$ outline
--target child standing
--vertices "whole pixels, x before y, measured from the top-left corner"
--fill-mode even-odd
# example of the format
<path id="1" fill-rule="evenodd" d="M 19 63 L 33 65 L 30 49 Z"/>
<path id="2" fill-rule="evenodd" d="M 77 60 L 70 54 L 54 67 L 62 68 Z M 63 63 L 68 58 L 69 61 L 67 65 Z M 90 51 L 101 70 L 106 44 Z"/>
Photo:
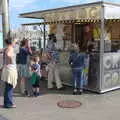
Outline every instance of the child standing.
<path id="1" fill-rule="evenodd" d="M 39 96 L 40 92 L 40 82 L 41 74 L 40 70 L 39 57 L 37 57 L 33 58 L 34 65 L 33 63 L 32 67 L 32 74 L 31 79 L 32 87 L 33 95 L 35 96 Z"/>
<path id="2" fill-rule="evenodd" d="M 73 44 L 73 49 L 70 54 L 69 62 L 72 68 L 73 80 L 73 94 L 75 95 L 79 93 L 80 94 L 82 94 L 83 90 L 83 79 L 82 75 L 83 77 L 82 73 L 83 75 L 84 65 L 84 53 L 80 52 L 79 54 L 79 48 L 77 44 Z"/>

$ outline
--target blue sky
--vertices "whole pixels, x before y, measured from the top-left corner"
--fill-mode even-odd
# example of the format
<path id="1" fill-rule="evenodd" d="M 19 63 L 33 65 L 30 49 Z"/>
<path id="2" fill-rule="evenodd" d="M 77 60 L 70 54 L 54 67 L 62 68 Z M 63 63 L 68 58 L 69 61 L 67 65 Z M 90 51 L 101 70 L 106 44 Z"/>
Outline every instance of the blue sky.
<path id="1" fill-rule="evenodd" d="M 39 22 L 39 20 L 35 20 L 27 19 L 20 18 L 18 17 L 20 13 L 29 12 L 34 11 L 47 9 L 60 7 L 72 5 L 85 3 L 92 2 L 101 1 L 99 0 L 10 0 L 10 16 L 11 28 L 14 29 L 18 28 L 19 27 L 21 23 L 34 22 Z M 116 2 L 120 3 L 120 0 L 105 0 L 111 2 Z"/>

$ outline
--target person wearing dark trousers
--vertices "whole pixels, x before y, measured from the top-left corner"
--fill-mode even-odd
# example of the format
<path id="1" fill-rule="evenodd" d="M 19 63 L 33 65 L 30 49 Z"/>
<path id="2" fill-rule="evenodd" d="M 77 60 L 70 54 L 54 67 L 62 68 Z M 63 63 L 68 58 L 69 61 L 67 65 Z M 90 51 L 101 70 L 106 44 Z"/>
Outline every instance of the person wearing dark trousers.
<path id="1" fill-rule="evenodd" d="M 9 107 L 13 106 L 13 97 L 12 99 L 13 93 L 13 86 L 10 84 L 6 82 L 5 85 L 4 98 L 4 106 L 5 108 L 9 108 Z"/>
<path id="2" fill-rule="evenodd" d="M 5 83 L 4 98 L 4 107 L 7 108 L 13 108 L 17 107 L 13 104 L 13 89 L 16 87 L 17 83 L 18 74 L 17 74 L 16 59 L 16 54 L 14 50 L 14 46 L 15 44 L 10 37 L 9 39 L 8 39 L 5 41 L 7 46 L 4 51 L 3 56 L 3 62 L 4 60 L 3 67 L 1 77 L 1 81 L 2 79 Z"/>
<path id="3" fill-rule="evenodd" d="M 73 83 L 74 89 L 73 94 L 77 94 L 78 91 L 80 95 L 81 93 L 82 95 L 83 89 L 83 81 L 82 77 L 83 71 L 83 67 L 79 67 L 81 68 L 74 68 L 72 69 L 73 77 Z M 79 92 L 78 90 L 79 88 Z"/>
<path id="4" fill-rule="evenodd" d="M 75 44 L 73 44 L 72 48 L 73 46 L 73 48 L 70 54 L 69 63 L 70 64 L 72 69 L 73 83 L 73 94 L 79 94 L 77 93 L 82 94 L 83 90 L 83 76 L 84 62 L 84 53 L 80 52 L 79 54 L 79 47 Z"/>

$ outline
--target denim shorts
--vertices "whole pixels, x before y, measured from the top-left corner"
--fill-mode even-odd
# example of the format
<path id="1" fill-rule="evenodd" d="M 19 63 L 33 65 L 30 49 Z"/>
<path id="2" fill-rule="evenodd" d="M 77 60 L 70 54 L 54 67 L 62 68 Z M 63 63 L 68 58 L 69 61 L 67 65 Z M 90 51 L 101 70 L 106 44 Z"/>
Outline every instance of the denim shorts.
<path id="1" fill-rule="evenodd" d="M 19 73 L 21 77 L 29 77 L 29 72 L 28 65 L 20 65 L 19 68 Z"/>

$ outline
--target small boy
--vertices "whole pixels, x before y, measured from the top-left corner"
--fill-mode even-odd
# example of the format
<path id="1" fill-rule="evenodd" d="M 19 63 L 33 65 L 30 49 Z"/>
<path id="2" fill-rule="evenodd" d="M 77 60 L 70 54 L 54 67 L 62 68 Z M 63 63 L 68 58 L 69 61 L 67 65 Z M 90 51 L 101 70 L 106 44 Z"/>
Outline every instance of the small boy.
<path id="1" fill-rule="evenodd" d="M 39 96 L 40 92 L 40 82 L 41 74 L 40 70 L 39 57 L 36 57 L 33 59 L 34 63 L 32 66 L 32 76 L 31 77 L 32 89 L 34 96 Z"/>

